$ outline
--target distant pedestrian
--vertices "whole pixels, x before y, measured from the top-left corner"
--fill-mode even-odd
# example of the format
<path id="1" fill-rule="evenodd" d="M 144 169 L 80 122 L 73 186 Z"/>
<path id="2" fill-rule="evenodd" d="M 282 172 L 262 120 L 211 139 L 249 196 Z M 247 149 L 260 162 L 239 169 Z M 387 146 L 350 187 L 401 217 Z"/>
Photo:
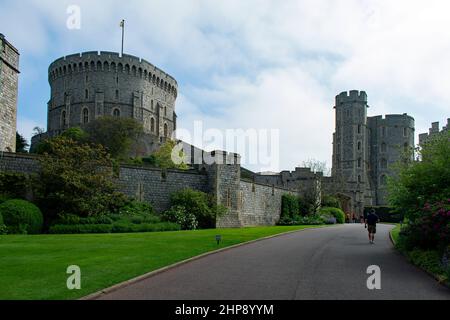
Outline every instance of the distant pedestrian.
<path id="1" fill-rule="evenodd" d="M 376 225 L 379 221 L 379 217 L 376 214 L 374 209 L 372 209 L 368 215 L 365 221 L 365 226 L 368 230 L 369 238 L 369 240 L 371 244 L 374 244 L 374 239 L 376 232 Z"/>

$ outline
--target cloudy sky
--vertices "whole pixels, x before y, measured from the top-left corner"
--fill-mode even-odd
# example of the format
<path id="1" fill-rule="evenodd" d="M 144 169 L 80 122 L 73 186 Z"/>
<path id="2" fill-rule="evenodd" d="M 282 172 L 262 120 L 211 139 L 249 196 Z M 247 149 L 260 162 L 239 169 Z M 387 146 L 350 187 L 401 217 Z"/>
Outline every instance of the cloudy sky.
<path id="1" fill-rule="evenodd" d="M 231 129 L 278 129 L 280 136 L 280 160 L 278 169 L 291 169 L 311 157 L 331 164 L 334 97 L 340 92 L 354 89 L 366 91 L 369 97 L 369 115 L 407 113 L 416 118 L 416 133 L 426 132 L 432 121 L 444 122 L 450 115 L 450 1 L 380 0 L 178 0 L 125 1 L 105 0 L 100 1 L 2 0 L 0 4 L 0 31 L 21 51 L 18 130 L 29 138 L 34 126 L 46 127 L 46 104 L 49 98 L 49 86 L 47 82 L 47 67 L 54 59 L 73 53 L 93 50 L 120 51 L 120 19 L 126 19 L 127 29 L 125 52 L 148 60 L 175 77 L 180 85 L 177 106 L 180 127 L 192 130 L 197 119 L 203 121 L 204 128 Z M 67 28 L 67 7 L 77 4 L 81 10 L 81 28 L 73 31 Z M 270 169 L 250 164 L 251 169 Z"/>

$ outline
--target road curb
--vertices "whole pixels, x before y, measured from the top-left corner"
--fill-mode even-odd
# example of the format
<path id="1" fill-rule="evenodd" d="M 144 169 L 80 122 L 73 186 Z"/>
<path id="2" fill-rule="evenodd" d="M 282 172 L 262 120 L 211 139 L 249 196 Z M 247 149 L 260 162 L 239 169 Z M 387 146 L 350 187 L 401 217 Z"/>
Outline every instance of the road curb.
<path id="1" fill-rule="evenodd" d="M 295 233 L 326 228 L 338 227 L 340 226 L 323 226 L 319 227 L 315 227 L 296 230 L 291 231 L 273 235 L 241 243 L 202 254 L 173 264 L 145 274 L 129 280 L 120 283 L 105 289 L 99 291 L 78 299 L 79 300 L 95 300 L 100 297 L 128 286 L 136 283 L 150 278 L 162 273 L 186 264 L 203 258 L 209 256 L 240 247 L 262 241 Z"/>

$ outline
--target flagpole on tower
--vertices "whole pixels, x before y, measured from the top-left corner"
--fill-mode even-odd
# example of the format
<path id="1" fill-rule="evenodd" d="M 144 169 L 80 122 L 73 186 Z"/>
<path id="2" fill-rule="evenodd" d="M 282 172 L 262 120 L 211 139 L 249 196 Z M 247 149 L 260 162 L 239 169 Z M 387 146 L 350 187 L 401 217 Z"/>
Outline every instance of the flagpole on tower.
<path id="1" fill-rule="evenodd" d="M 120 26 L 122 29 L 122 39 L 121 52 L 121 56 L 123 56 L 124 46 L 124 34 L 125 24 L 125 20 L 122 20 L 120 24 Z"/>

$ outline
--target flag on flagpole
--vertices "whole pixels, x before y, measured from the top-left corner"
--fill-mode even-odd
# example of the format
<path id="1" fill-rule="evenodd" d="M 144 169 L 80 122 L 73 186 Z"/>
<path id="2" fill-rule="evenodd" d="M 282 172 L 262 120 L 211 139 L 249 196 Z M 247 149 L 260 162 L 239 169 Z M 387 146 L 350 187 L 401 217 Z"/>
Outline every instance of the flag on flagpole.
<path id="1" fill-rule="evenodd" d="M 122 27 L 123 28 L 125 24 L 125 20 L 122 20 L 120 23 L 120 27 Z"/>

